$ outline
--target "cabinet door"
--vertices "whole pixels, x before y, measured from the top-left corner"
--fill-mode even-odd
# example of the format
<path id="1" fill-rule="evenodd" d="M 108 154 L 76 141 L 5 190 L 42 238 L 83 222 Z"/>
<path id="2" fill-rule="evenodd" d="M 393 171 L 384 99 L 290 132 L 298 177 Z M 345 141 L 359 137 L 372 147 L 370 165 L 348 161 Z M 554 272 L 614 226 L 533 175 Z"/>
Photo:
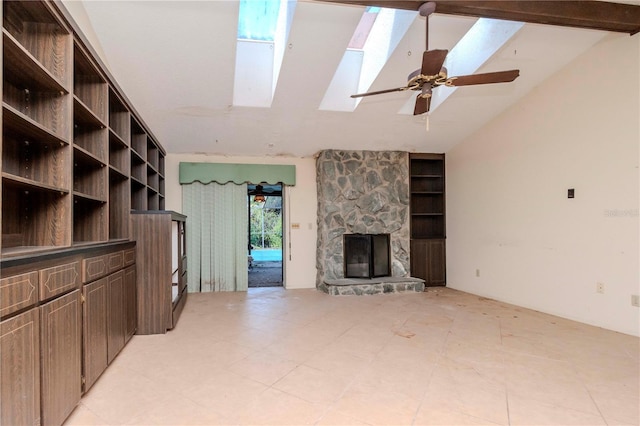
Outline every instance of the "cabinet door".
<path id="1" fill-rule="evenodd" d="M 106 277 L 93 283 L 84 286 L 83 291 L 84 298 L 83 311 L 83 323 L 84 327 L 83 340 L 84 358 L 83 356 L 84 376 L 84 392 L 88 391 L 102 373 L 107 368 L 107 287 L 108 281 Z"/>
<path id="2" fill-rule="evenodd" d="M 425 279 L 425 286 L 436 286 L 445 285 L 446 281 L 445 241 L 442 239 L 415 239 L 411 241 L 411 276 L 418 278 Z"/>
<path id="3" fill-rule="evenodd" d="M 0 323 L 0 377 L 2 378 L 0 386 L 0 425 L 40 425 L 40 377 L 39 322 L 38 309 L 34 308 L 24 313 Z"/>
<path id="4" fill-rule="evenodd" d="M 107 315 L 108 321 L 107 327 L 108 339 L 108 361 L 110 364 L 120 350 L 124 347 L 125 340 L 124 293 L 124 271 L 120 271 L 108 276 L 108 311 Z"/>
<path id="5" fill-rule="evenodd" d="M 422 239 L 411 239 L 411 251 L 410 255 L 411 267 L 411 276 L 425 280 L 425 284 L 428 285 L 429 279 L 429 263 L 427 263 L 429 246 L 429 241 Z"/>
<path id="6" fill-rule="evenodd" d="M 41 380 L 42 388 L 42 425 L 61 425 L 79 401 L 81 396 L 81 320 L 80 289 L 73 292 L 58 298 L 40 307 L 42 360 L 42 376 Z"/>
<path id="7" fill-rule="evenodd" d="M 446 271 L 445 248 L 445 240 L 429 240 L 428 260 L 429 268 L 429 285 L 445 285 L 446 281 Z"/>
<path id="8" fill-rule="evenodd" d="M 137 298 L 136 283 L 136 274 L 135 265 L 129 267 L 124 270 L 124 297 L 125 319 L 125 340 L 127 341 L 135 334 L 137 322 L 137 303 L 136 296 Z"/>

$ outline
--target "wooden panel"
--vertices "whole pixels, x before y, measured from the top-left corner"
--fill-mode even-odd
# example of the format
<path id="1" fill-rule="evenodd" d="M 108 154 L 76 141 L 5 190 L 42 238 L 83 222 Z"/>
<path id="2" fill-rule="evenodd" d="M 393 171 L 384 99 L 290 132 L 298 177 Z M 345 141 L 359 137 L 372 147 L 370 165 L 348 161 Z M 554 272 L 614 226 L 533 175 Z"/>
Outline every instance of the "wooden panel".
<path id="1" fill-rule="evenodd" d="M 83 282 L 89 282 L 102 277 L 108 275 L 108 255 L 103 255 L 99 256 L 83 259 Z"/>
<path id="2" fill-rule="evenodd" d="M 425 284 L 429 281 L 428 264 L 428 240 L 420 240 L 412 239 L 410 244 L 411 276 L 425 280 Z"/>
<path id="3" fill-rule="evenodd" d="M 107 330 L 108 340 L 107 344 L 108 354 L 108 362 L 111 363 L 115 357 L 124 346 L 125 342 L 125 312 L 123 303 L 124 301 L 124 272 L 120 271 L 113 274 L 108 277 L 108 287 Z"/>
<path id="4" fill-rule="evenodd" d="M 136 259 L 136 250 L 134 249 L 124 250 L 124 264 L 125 266 L 129 266 L 134 264 Z"/>
<path id="5" fill-rule="evenodd" d="M 135 334 L 137 323 L 137 311 L 136 278 L 136 271 L 135 266 L 130 266 L 124 270 L 124 298 L 125 320 L 125 341 L 127 341 Z"/>
<path id="6" fill-rule="evenodd" d="M 119 252 L 112 253 L 108 255 L 108 272 L 111 273 L 121 269 L 124 267 L 124 255 L 123 251 L 117 251 Z"/>
<path id="7" fill-rule="evenodd" d="M 38 309 L 33 309 L 0 323 L 0 376 L 2 380 L 0 386 L 0 425 L 40 425 L 40 375 L 39 320 Z"/>
<path id="8" fill-rule="evenodd" d="M 1 279 L 0 282 L 0 316 L 4 317 L 9 314 L 34 304 L 38 301 L 38 272 L 31 272 Z"/>
<path id="9" fill-rule="evenodd" d="M 83 309 L 83 360 L 84 392 L 87 392 L 106 368 L 108 363 L 107 356 L 107 289 L 108 279 L 104 278 L 84 286 L 83 291 L 84 298 Z"/>
<path id="10" fill-rule="evenodd" d="M 171 277 L 172 273 L 171 266 L 172 262 L 171 251 L 172 242 L 171 237 L 171 214 L 131 214 L 132 228 L 132 239 L 136 240 L 137 300 L 138 321 L 136 334 L 160 334 L 172 327 L 172 316 Z"/>
<path id="11" fill-rule="evenodd" d="M 78 288 L 80 284 L 80 261 L 69 263 L 45 269 L 39 270 L 40 292 L 40 296 L 41 300 L 46 300 L 56 295 L 61 294 L 74 288 Z"/>
<path id="12" fill-rule="evenodd" d="M 54 300 L 40 307 L 41 320 L 42 372 L 41 384 L 42 420 L 42 425 L 61 425 L 79 401 L 81 396 L 81 320 L 80 291 L 76 290 L 69 294 Z"/>
<path id="13" fill-rule="evenodd" d="M 445 240 L 430 240 L 429 243 L 429 285 L 435 286 L 440 285 L 445 285 L 446 279 Z"/>
<path id="14" fill-rule="evenodd" d="M 171 328 L 175 327 L 182 312 L 186 303 L 188 293 L 186 287 L 182 292 L 179 298 L 178 302 L 173 309 L 172 317 L 172 321 Z"/>
<path id="15" fill-rule="evenodd" d="M 447 14 L 509 20 L 533 23 L 602 30 L 634 34 L 640 31 L 640 9 L 635 5 L 612 2 L 579 0 L 575 1 L 556 1 L 514 0 L 510 1 L 502 0 L 497 1 L 461 0 L 438 0 L 436 4 L 435 12 L 439 14 Z M 321 0 L 330 2 L 412 10 L 418 10 L 425 0 Z"/>

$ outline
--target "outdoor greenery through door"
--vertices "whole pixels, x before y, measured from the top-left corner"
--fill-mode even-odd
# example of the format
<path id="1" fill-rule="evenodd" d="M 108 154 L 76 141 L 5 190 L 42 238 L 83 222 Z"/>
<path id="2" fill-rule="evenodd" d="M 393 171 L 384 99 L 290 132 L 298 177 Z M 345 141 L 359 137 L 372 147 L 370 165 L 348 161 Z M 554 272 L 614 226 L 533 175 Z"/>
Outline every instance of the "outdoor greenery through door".
<path id="1" fill-rule="evenodd" d="M 249 246 L 248 287 L 259 287 L 282 286 L 283 282 L 282 255 L 283 245 L 282 185 L 274 185 L 262 184 L 258 185 L 248 184 Z"/>

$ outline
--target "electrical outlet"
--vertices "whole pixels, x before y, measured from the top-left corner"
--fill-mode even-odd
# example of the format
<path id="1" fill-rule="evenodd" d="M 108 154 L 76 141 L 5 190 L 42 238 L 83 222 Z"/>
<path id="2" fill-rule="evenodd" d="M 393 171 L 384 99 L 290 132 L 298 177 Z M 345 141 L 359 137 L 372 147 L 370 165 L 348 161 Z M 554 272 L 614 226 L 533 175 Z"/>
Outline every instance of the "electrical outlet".
<path id="1" fill-rule="evenodd" d="M 635 307 L 640 307 L 640 295 L 631 295 L 631 305 Z"/>
<path id="2" fill-rule="evenodd" d="M 596 287 L 596 292 L 602 294 L 604 294 L 605 290 L 605 286 L 604 283 L 600 282 L 597 282 Z"/>
<path id="3" fill-rule="evenodd" d="M 476 277 L 480 277 L 480 270 L 478 269 L 476 269 L 475 274 Z"/>

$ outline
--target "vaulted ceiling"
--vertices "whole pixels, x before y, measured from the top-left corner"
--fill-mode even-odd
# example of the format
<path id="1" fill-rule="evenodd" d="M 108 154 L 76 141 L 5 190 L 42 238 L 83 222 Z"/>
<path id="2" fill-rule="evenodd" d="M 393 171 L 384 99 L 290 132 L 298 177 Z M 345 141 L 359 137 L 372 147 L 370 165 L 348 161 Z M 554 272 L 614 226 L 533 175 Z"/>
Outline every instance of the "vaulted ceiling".
<path id="1" fill-rule="evenodd" d="M 271 107 L 241 107 L 233 105 L 234 75 L 239 4 L 235 1 L 88 1 L 83 4 L 92 26 L 84 32 L 94 32 L 113 76 L 168 152 L 255 156 L 310 156 L 322 149 L 402 150 L 424 152 L 444 152 L 471 135 L 575 58 L 606 37 L 629 37 L 629 34 L 527 23 L 477 70 L 487 72 L 518 68 L 521 76 L 513 83 L 460 88 L 428 116 L 414 116 L 397 113 L 416 92 L 401 92 L 365 98 L 353 112 L 323 111 L 319 106 L 364 10 L 364 6 L 298 0 L 273 101 Z M 425 18 L 417 16 L 369 89 L 376 90 L 405 85 L 408 73 L 418 68 L 425 45 Z M 429 19 L 429 48 L 451 49 L 477 21 L 475 17 L 440 14 L 438 10 Z"/>

